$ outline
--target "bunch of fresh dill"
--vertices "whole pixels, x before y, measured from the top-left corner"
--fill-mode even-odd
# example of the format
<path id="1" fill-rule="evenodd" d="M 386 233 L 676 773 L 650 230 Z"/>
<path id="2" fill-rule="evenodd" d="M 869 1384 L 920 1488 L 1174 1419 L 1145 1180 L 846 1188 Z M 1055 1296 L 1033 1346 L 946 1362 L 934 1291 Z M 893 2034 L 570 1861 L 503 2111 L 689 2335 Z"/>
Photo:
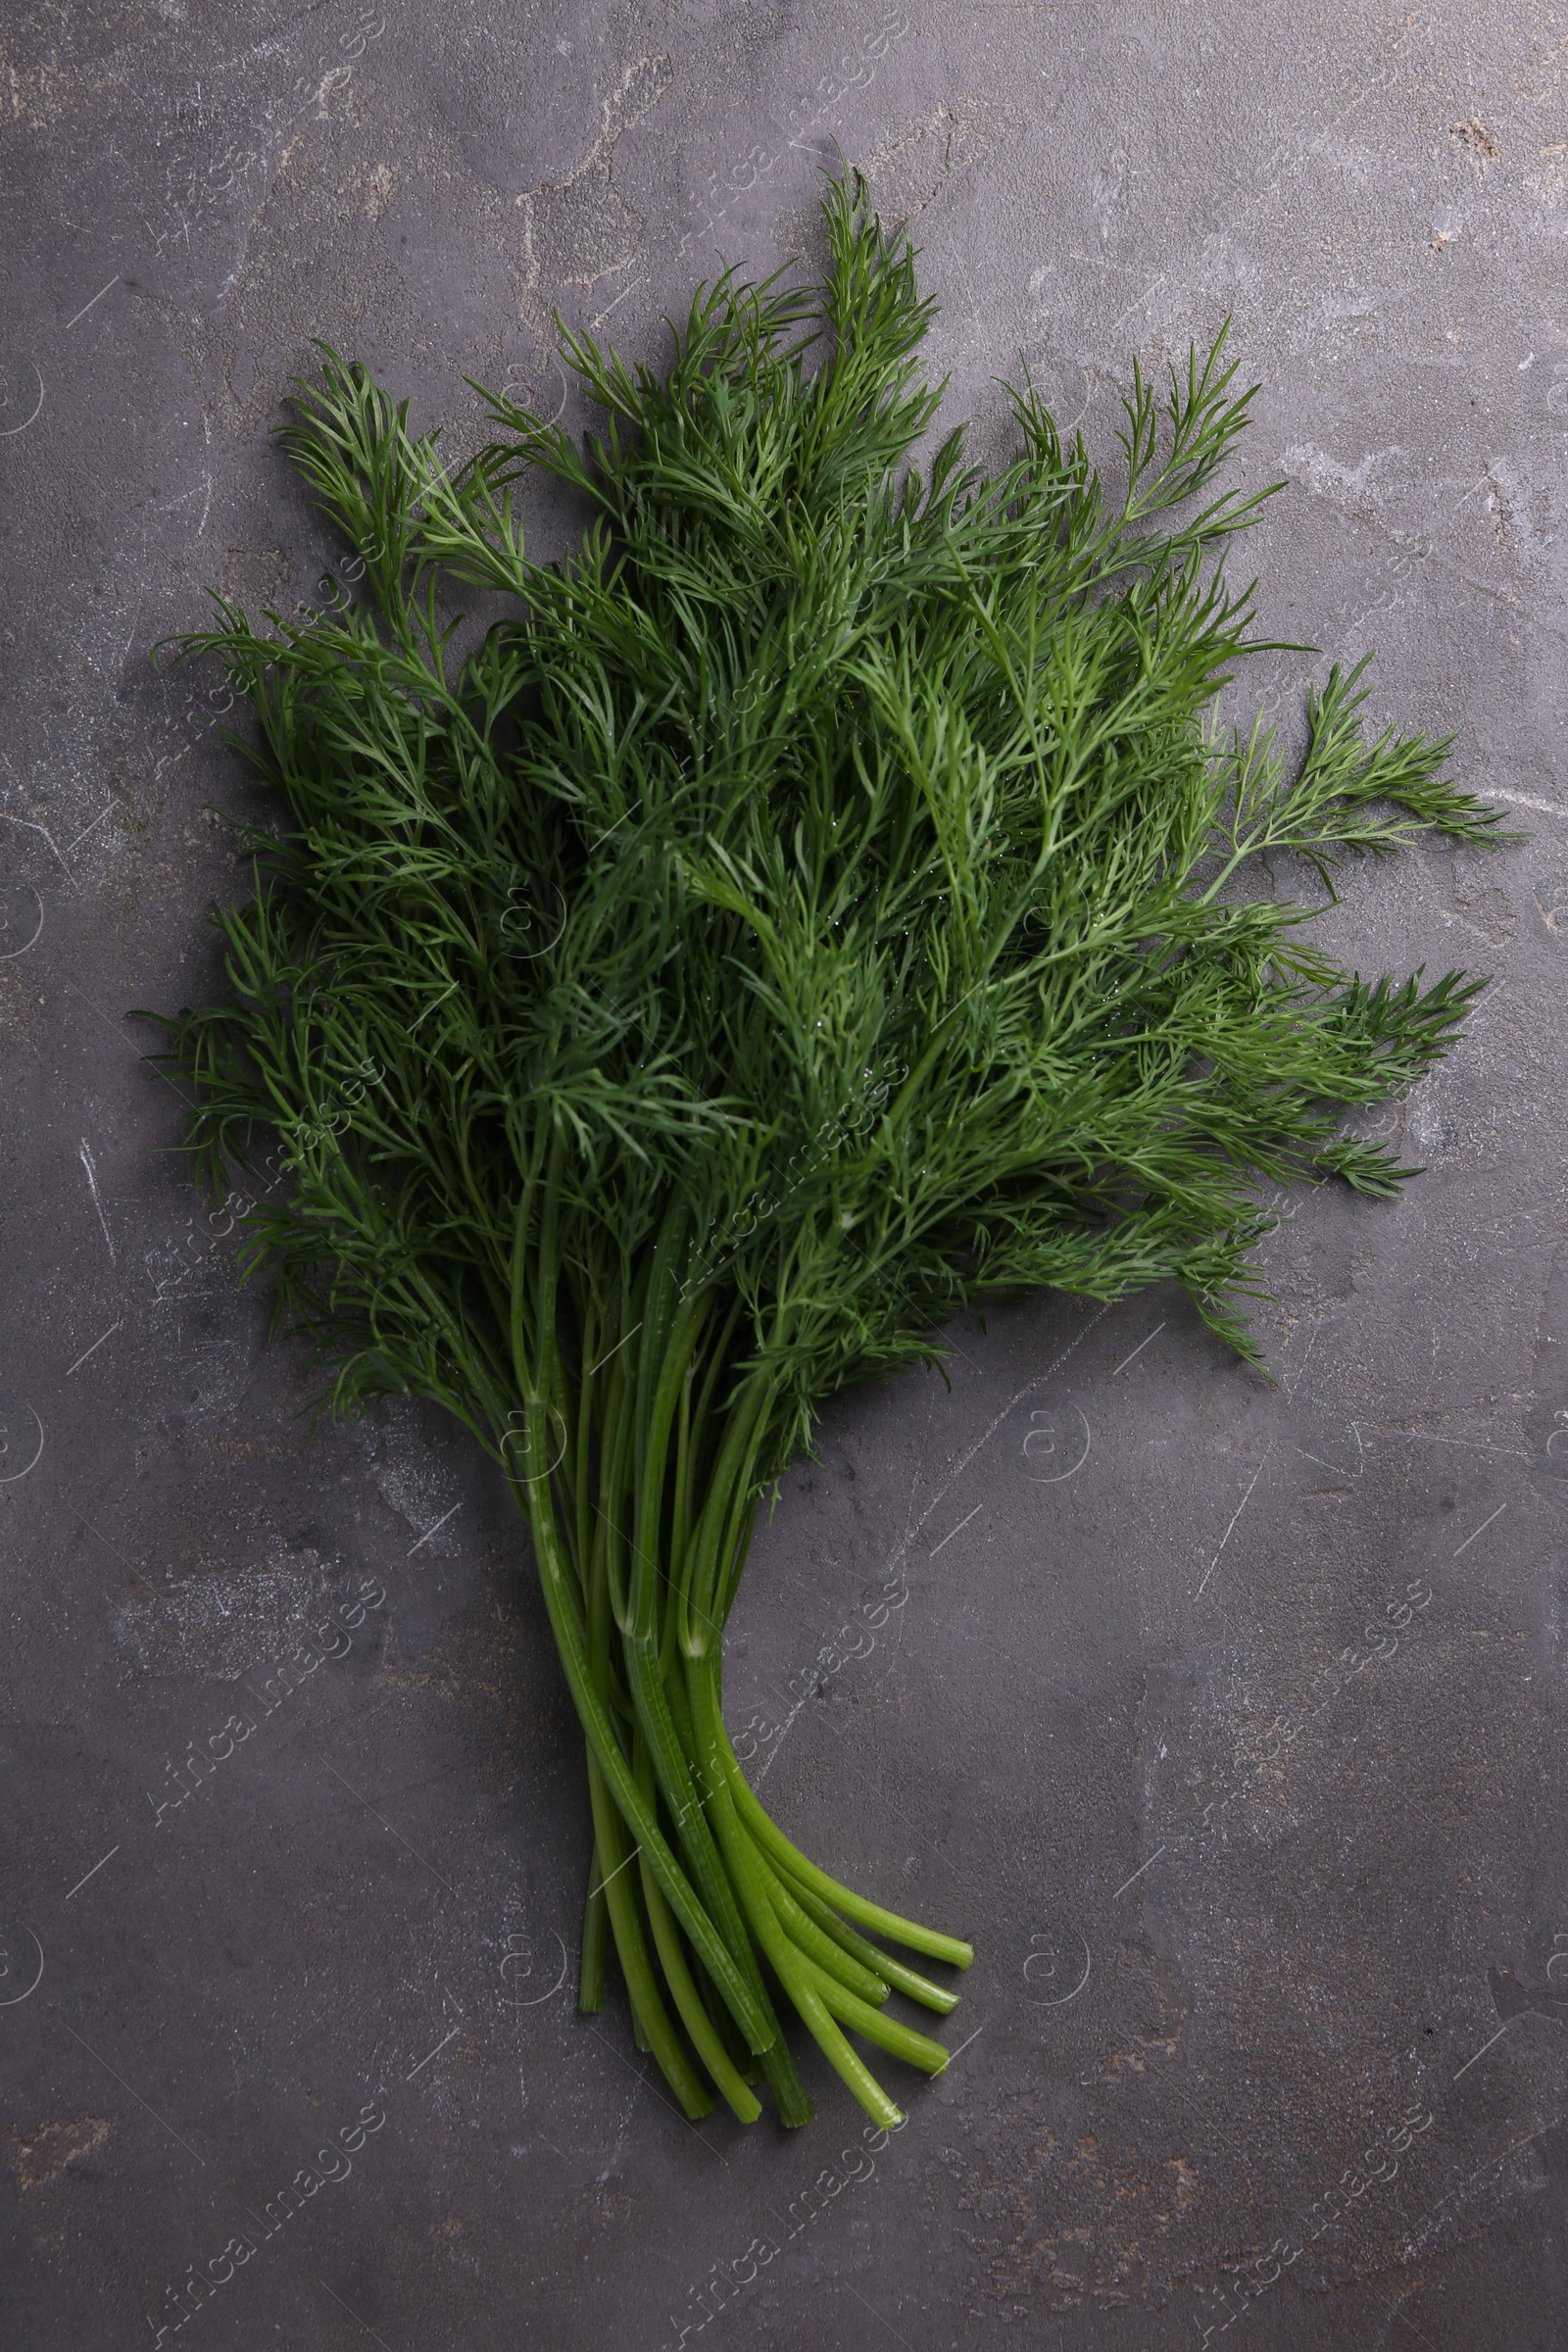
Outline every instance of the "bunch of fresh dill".
<path id="1" fill-rule="evenodd" d="M 1250 605 L 1210 560 L 1259 499 L 1203 493 L 1245 421 L 1219 343 L 1157 402 L 1140 373 L 1126 407 L 1126 493 L 1113 501 L 1027 386 L 1011 401 L 1022 455 L 995 479 L 970 468 L 955 432 L 919 475 L 909 459 L 939 406 L 917 364 L 929 320 L 906 239 L 884 235 L 855 181 L 826 197 L 831 259 L 820 294 L 724 277 L 695 299 L 664 379 L 567 335 L 565 354 L 609 423 L 583 444 L 492 398 L 496 440 L 453 473 L 365 371 L 327 353 L 284 438 L 321 506 L 365 556 L 368 603 L 255 632 L 237 609 L 181 646 L 220 654 L 256 719 L 244 748 L 290 813 L 284 838 L 254 833 L 255 895 L 220 913 L 226 995 L 166 1025 L 199 1102 L 187 1138 L 205 1174 L 225 1184 L 282 1134 L 293 1182 L 249 1219 L 249 1264 L 276 1273 L 281 1320 L 315 1346 L 336 1409 L 409 1390 L 448 1406 L 505 1469 L 531 1527 L 546 1605 L 585 1738 L 594 1829 L 579 2000 L 596 2009 L 612 1941 L 642 2041 L 692 2117 L 717 2092 L 749 2120 L 762 2080 L 790 2125 L 811 2112 L 778 2022 L 792 2008 L 874 2119 L 898 2117 L 850 2035 L 936 2073 L 944 2048 L 886 2012 L 890 1990 L 945 2013 L 956 1996 L 883 1946 L 963 1966 L 970 1948 L 841 1886 L 797 1850 L 746 1784 L 720 1717 L 721 1644 L 760 1503 L 843 1384 L 940 1355 L 944 1320 L 996 1295 L 1045 1284 L 1105 1300 L 1168 1278 L 1243 1351 L 1257 1186 L 1334 1174 L 1381 1194 L 1411 1172 L 1338 1131 L 1339 1110 L 1402 1089 L 1446 1046 L 1476 983 L 1350 977 L 1303 944 L 1304 906 L 1231 887 L 1248 859 L 1290 851 L 1322 876 L 1344 852 L 1385 852 L 1428 827 L 1479 842 L 1496 815 L 1442 779 L 1444 745 L 1359 732 L 1357 671 L 1310 699 L 1310 747 L 1289 771 L 1266 729 L 1226 737 L 1207 714 L 1249 638 Z M 571 487 L 592 517 L 569 563 L 526 558 L 512 486 L 537 466 Z M 510 613 L 459 663 L 440 590 L 453 579 L 503 594 Z"/>

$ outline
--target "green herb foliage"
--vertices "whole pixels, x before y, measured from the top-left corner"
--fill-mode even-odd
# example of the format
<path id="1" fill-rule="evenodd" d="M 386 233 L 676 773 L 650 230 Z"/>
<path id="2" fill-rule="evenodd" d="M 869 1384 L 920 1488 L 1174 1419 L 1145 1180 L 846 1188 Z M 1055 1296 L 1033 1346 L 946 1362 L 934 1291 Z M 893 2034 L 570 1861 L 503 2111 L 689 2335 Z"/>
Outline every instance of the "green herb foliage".
<path id="1" fill-rule="evenodd" d="M 255 895 L 216 915 L 227 952 L 223 1001 L 172 1021 L 169 1054 L 198 1094 L 188 1138 L 204 1175 L 226 1185 L 282 1135 L 291 1180 L 248 1218 L 248 1265 L 274 1273 L 281 1320 L 315 1347 L 335 1409 L 409 1390 L 448 1406 L 505 1471 L 530 1523 L 546 1606 L 586 1739 L 594 1835 L 578 1997 L 596 2009 L 612 1942 L 642 2042 L 692 2118 L 720 2096 L 750 2121 L 762 2082 L 790 2125 L 811 2112 L 778 2021 L 791 2008 L 878 2123 L 899 2116 L 855 2043 L 938 2073 L 945 2048 L 887 2012 L 892 1990 L 942 2014 L 956 1994 L 884 1947 L 961 1968 L 969 1946 L 868 1902 L 813 1866 L 771 1820 L 744 1779 L 721 1723 L 720 1649 L 760 1500 L 808 1442 L 822 1400 L 851 1381 L 940 1357 L 943 1322 L 998 1295 L 1047 1285 L 1105 1300 L 1172 1279 L 1244 1353 L 1259 1187 L 1335 1174 L 1375 1195 L 1413 1172 L 1338 1131 L 1342 1109 L 1403 1089 L 1446 1047 L 1476 983 L 1351 977 L 1303 943 L 1306 907 L 1237 885 L 1250 860 L 1289 851 L 1324 880 L 1346 853 L 1385 853 L 1428 828 L 1481 842 L 1496 814 L 1443 780 L 1444 744 L 1361 733 L 1359 668 L 1311 697 L 1309 749 L 1288 767 L 1267 729 L 1228 736 L 1211 716 L 1251 622 L 1214 559 L 1260 500 L 1209 487 L 1247 417 L 1219 343 L 1157 398 L 1140 373 L 1126 405 L 1125 495 L 1113 497 L 1028 386 L 1011 396 L 1020 457 L 987 478 L 951 434 L 921 476 L 910 457 L 939 408 L 918 359 L 930 318 L 905 239 L 885 236 L 853 180 L 825 200 L 831 258 L 821 291 L 724 277 L 695 299 L 665 378 L 567 334 L 564 354 L 608 422 L 582 443 L 489 395 L 496 439 L 455 471 L 363 369 L 327 351 L 283 438 L 317 499 L 365 557 L 368 603 L 257 632 L 233 607 L 182 648 L 220 654 L 257 722 L 246 751 L 289 811 L 283 838 L 254 832 Z M 537 467 L 571 487 L 592 516 L 569 563 L 527 558 L 513 490 Z M 459 662 L 450 582 L 501 593 L 509 612 Z"/>

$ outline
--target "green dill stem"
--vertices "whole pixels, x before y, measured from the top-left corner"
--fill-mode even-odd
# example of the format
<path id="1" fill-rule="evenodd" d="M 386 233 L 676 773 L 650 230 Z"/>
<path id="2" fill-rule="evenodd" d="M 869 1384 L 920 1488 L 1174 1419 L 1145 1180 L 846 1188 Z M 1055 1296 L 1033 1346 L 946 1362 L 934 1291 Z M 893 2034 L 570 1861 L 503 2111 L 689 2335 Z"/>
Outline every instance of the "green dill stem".
<path id="1" fill-rule="evenodd" d="M 810 1963 L 784 1933 L 770 1902 L 761 1871 L 754 1862 L 755 1849 L 737 1821 L 715 1724 L 716 1702 L 710 1682 L 705 1677 L 692 1684 L 694 1726 L 704 1750 L 715 1829 L 751 1927 L 791 2000 L 826 2057 L 869 2116 L 884 2129 L 893 2129 L 904 2117 L 845 2038 L 818 1988 Z"/>
<path id="2" fill-rule="evenodd" d="M 724 2099 L 741 2124 L 755 2123 L 762 2113 L 760 2103 L 730 2058 L 693 1980 L 671 1916 L 655 1880 L 639 1857 L 650 1923 L 670 1994 L 698 2055 Z"/>
<path id="3" fill-rule="evenodd" d="M 663 1605 L 660 1651 L 660 1675 L 667 1683 L 677 1652 L 679 1610 L 672 1597 L 680 1591 L 690 1534 L 691 1473 L 692 1469 L 691 1397 L 696 1365 L 688 1363 L 681 1389 L 675 1439 L 675 1472 L 671 1510 L 668 1580 L 670 1597 Z"/>
<path id="4" fill-rule="evenodd" d="M 620 1648 L 634 1709 L 636 1777 L 652 1816 L 654 1784 L 662 1786 L 711 1921 L 722 1936 L 761 2015 L 772 2025 L 772 2039 L 782 2051 L 782 2040 L 728 1883 L 707 1828 L 674 1722 L 669 1715 L 653 1652 L 654 1639 L 622 1634 Z M 716 2038 L 691 1978 L 673 1927 L 650 1899 L 646 1907 L 671 1997 L 716 2085 L 737 2114 L 757 2105 Z M 611 1689 L 609 1577 L 595 1580 L 590 1594 L 590 1667 L 603 1692 Z M 617 1486 L 602 1487 L 601 1525 L 592 1557 L 596 1567 L 618 1538 L 625 1498 Z M 612 1385 L 615 1414 L 624 1438 L 630 1439 L 632 1387 L 619 1363 Z M 646 1852 L 638 1858 L 646 1884 L 658 1886 Z M 621 1468 L 630 1449 L 625 1442 L 614 1448 Z M 660 1741 L 665 1750 L 660 1771 Z"/>
<path id="5" fill-rule="evenodd" d="M 757 1505 L 755 1500 L 741 1517 L 730 1554 L 729 1564 L 719 1587 L 718 1605 L 715 1611 L 716 1622 L 721 1629 L 725 1626 L 736 1597 L 757 1523 Z"/>
<path id="6" fill-rule="evenodd" d="M 608 1905 L 602 1882 L 597 1836 L 592 1846 L 588 1889 L 584 1910 L 580 1952 L 577 2007 L 582 2014 L 598 2014 L 603 2008 L 609 1920 Z"/>
<path id="7" fill-rule="evenodd" d="M 790 1888 L 798 1905 L 846 1952 L 862 1963 L 866 1970 L 885 1980 L 889 1987 L 940 2013 L 947 2014 L 958 2005 L 960 1995 L 916 1972 L 857 1934 L 840 1920 L 827 1903 L 786 1872 L 779 1882 Z"/>
<path id="8" fill-rule="evenodd" d="M 810 2120 L 814 2108 L 804 2087 L 782 2033 L 774 2043 L 756 2062 L 775 2100 L 781 2122 L 789 2129 L 799 2128 Z M 710 1795 L 711 1785 L 705 1769 L 701 1748 L 684 1680 L 679 1674 L 669 1677 L 667 1691 L 672 1717 L 685 1753 L 692 1763 L 702 1788 Z"/>
<path id="9" fill-rule="evenodd" d="M 782 2052 L 788 2060 L 787 2048 L 782 2036 L 764 2059 L 750 2051 L 740 2036 L 728 2008 L 719 1996 L 699 1960 L 691 1956 L 692 1975 L 710 2018 L 733 2066 L 744 2081 L 754 2089 L 764 2082 L 764 2067 Z M 782 2099 L 779 2104 L 780 2120 L 793 2127 L 808 2117 L 785 2115 Z"/>
<path id="10" fill-rule="evenodd" d="M 717 1585 L 733 1554 L 724 1550 L 726 1537 L 734 1546 L 737 1516 L 752 1507 L 753 1474 L 762 1432 L 776 1396 L 775 1385 L 765 1372 L 756 1372 L 747 1380 L 731 1412 L 687 1555 L 678 1595 L 680 1646 L 688 1659 L 702 1659 L 716 1649 L 723 1622 L 714 1607 Z"/>
<path id="11" fill-rule="evenodd" d="M 569 1689 L 594 1756 L 623 1820 L 645 1851 L 675 1917 L 701 1955 L 755 2050 L 761 2052 L 775 2036 L 778 2029 L 753 1991 L 662 1837 L 653 1813 L 634 1783 L 603 1699 L 593 1684 L 570 1592 L 569 1572 L 562 1553 L 546 1481 L 529 1481 L 526 1504 L 547 1610 Z M 537 1406 L 529 1412 L 530 1438 L 537 1430 Z"/>
<path id="12" fill-rule="evenodd" d="M 665 1981 L 681 2021 L 699 2056 L 720 2093 L 742 2123 L 752 2123 L 760 2116 L 760 2105 L 731 2061 L 708 2014 L 694 1983 L 674 1923 L 644 1853 L 638 1857 L 644 1902 Z M 652 1762 L 645 1740 L 639 1735 L 633 1772 L 650 1802 L 655 1791 Z"/>
<path id="13" fill-rule="evenodd" d="M 678 1315 L 652 1388 L 646 1431 L 639 1431 L 641 1459 L 634 1525 L 634 1580 L 628 1632 L 645 1639 L 655 1630 L 662 1593 L 660 1555 L 663 1492 L 669 1468 L 671 1432 L 685 1385 L 686 1375 L 709 1307 L 706 1298 L 697 1298 Z M 639 1389 L 648 1385 L 644 1373 Z"/>
<path id="14" fill-rule="evenodd" d="M 814 1972 L 808 1959 L 792 1944 L 773 1912 L 761 1873 L 751 1868 L 751 1849 L 736 1820 L 727 1786 L 721 1785 L 714 1800 L 715 1816 L 752 1926 L 791 2001 L 824 2055 L 867 2114 L 884 2129 L 892 2129 L 904 2116 L 840 2031 L 820 1986 L 829 1982 Z"/>
<path id="15" fill-rule="evenodd" d="M 847 1990 L 875 2006 L 887 2001 L 889 1983 L 857 1960 L 823 1932 L 799 1904 L 785 1882 L 775 1873 L 754 1841 L 754 1858 L 780 1925 L 792 1943 L 823 1973 L 834 1978 Z"/>
<path id="16" fill-rule="evenodd" d="M 950 2052 L 932 2038 L 906 2026 L 845 1987 L 836 1976 L 820 1968 L 805 1953 L 799 1957 L 819 1999 L 833 2016 L 896 2057 L 935 2077 L 946 2070 Z"/>
<path id="17" fill-rule="evenodd" d="M 596 1845 L 606 1865 L 602 1888 L 628 1995 L 640 2033 L 690 2120 L 696 2121 L 711 2111 L 712 2101 L 689 2063 L 658 1990 L 637 1907 L 636 1888 L 627 1866 L 630 1860 L 624 1827 L 594 1757 L 590 1754 L 588 1768 Z"/>
<path id="18" fill-rule="evenodd" d="M 611 1376 L 602 1431 L 599 1498 L 594 1506 L 604 1546 L 605 1570 L 609 1604 L 618 1628 L 626 1625 L 629 1608 L 629 1571 L 624 1515 L 625 1487 L 632 1448 L 632 1400 L 624 1367 L 618 1360 Z"/>
<path id="19" fill-rule="evenodd" d="M 774 1824 L 749 1786 L 719 1719 L 715 1728 L 715 1750 L 739 1816 L 768 1860 L 792 1881 L 798 1882 L 850 1917 L 906 1946 L 958 1967 L 969 1967 L 973 1959 L 973 1946 L 901 1917 L 854 1893 L 807 1859 Z M 707 1691 L 710 1715 L 719 1716 L 711 1679 L 698 1665 L 688 1668 L 688 1680 L 693 1690 L 694 1713 L 702 1715 L 698 1691 Z"/>
<path id="20" fill-rule="evenodd" d="M 592 1521 L 591 1474 L 595 1409 L 600 1397 L 592 1378 L 598 1336 L 602 1326 L 596 1300 L 591 1295 L 584 1307 L 581 1330 L 581 1361 L 573 1485 L 577 1558 L 585 1564 L 591 1556 L 598 1537 Z"/>
<path id="21" fill-rule="evenodd" d="M 514 1221 L 512 1260 L 510 1272 L 508 1333 L 514 1376 L 519 1390 L 526 1396 L 531 1388 L 527 1348 L 527 1302 L 528 1244 L 539 1188 L 538 1170 L 529 1170 L 519 1192 Z"/>
<path id="22" fill-rule="evenodd" d="M 585 1637 L 587 1674 L 608 1710 L 617 1712 L 618 1697 L 611 1665 L 611 1617 L 607 1563 L 608 1530 L 602 1519 L 595 1521 L 587 1560 L 588 1587 Z M 592 2014 L 602 2008 L 606 1939 L 610 1930 L 609 1911 L 603 1884 L 603 1864 L 597 1834 L 594 1838 L 588 1892 L 585 1907 L 579 1974 L 579 2009 Z M 586 1760 L 591 1782 L 597 1770 L 590 1745 Z"/>
<path id="23" fill-rule="evenodd" d="M 632 1700 L 651 1752 L 654 1770 L 709 1918 L 726 1943 L 757 2001 L 766 2001 L 735 1899 L 687 1759 L 681 1747 L 659 1670 L 655 1637 L 634 1635 L 623 1638 L 622 1649 Z"/>

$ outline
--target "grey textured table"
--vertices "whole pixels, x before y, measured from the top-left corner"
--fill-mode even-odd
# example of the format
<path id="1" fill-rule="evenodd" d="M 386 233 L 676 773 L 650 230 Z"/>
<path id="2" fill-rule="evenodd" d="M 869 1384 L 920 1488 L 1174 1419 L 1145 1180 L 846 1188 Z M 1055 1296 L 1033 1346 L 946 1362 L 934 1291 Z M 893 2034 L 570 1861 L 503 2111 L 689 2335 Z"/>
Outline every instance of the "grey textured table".
<path id="1" fill-rule="evenodd" d="M 5 1862 L 0 2073 L 7 2347 L 624 2347 L 1074 2346 L 1543 2347 L 1563 2341 L 1568 1933 L 1558 1764 L 1568 1430 L 1568 1262 L 1563 1253 L 1565 848 L 1563 471 L 1568 443 L 1568 20 L 1539 5 L 889 5 L 379 6 L 11 0 L 0 32 L 6 216 L 0 458 L 8 552 L 0 751 L 7 1324 L 3 1477 Z M 1134 352 L 1158 363 L 1233 311 L 1243 366 L 1262 379 L 1247 476 L 1289 482 L 1251 546 L 1269 628 L 1345 661 L 1375 645 L 1378 714 L 1454 733 L 1460 776 L 1510 801 L 1533 837 L 1493 856 L 1434 847 L 1350 878 L 1328 930 L 1366 967 L 1466 964 L 1497 975 L 1454 1059 L 1381 1123 L 1428 1171 L 1394 1207 L 1313 1194 L 1268 1248 L 1270 1387 L 1224 1356 L 1175 1294 L 1102 1312 L 1051 1298 L 954 1333 L 953 1368 L 843 1399 L 756 1548 L 729 1654 L 730 1718 L 781 1819 L 857 1883 L 971 1934 L 980 1953 L 947 2038 L 961 2054 L 883 2145 L 808 2051 L 820 2117 L 806 2134 L 680 2120 L 636 2053 L 619 2000 L 585 2022 L 570 1997 L 586 1836 L 580 1761 L 518 1523 L 458 1434 L 414 1407 L 312 1433 L 223 1228 L 167 1154 L 179 1113 L 125 1008 L 192 999 L 214 972 L 202 908 L 233 879 L 207 804 L 246 805 L 205 680 L 153 672 L 152 642 L 198 619 L 209 583 L 250 603 L 309 601 L 346 560 L 292 485 L 268 432 L 316 334 L 370 362 L 462 443 L 478 417 L 466 373 L 558 406 L 552 310 L 648 355 L 715 249 L 760 269 L 814 247 L 818 173 L 840 149 L 916 228 L 954 415 L 998 454 L 1018 358 L 1105 455 Z M 1250 687 L 1296 728 L 1308 657 L 1277 657 Z M 329 1622 L 317 1671 L 291 1688 L 278 1663 Z"/>

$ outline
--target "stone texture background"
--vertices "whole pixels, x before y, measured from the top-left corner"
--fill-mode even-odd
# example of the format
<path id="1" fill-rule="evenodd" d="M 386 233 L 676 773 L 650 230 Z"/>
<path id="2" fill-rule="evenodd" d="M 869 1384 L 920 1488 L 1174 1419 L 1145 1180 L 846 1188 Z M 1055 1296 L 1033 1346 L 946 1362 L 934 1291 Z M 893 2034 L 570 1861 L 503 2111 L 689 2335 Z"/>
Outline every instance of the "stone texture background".
<path id="1" fill-rule="evenodd" d="M 1568 13 L 1537 4 L 1110 0 L 409 7 L 406 0 L 12 0 L 0 27 L 5 294 L 0 335 L 0 503 L 9 557 L 0 633 L 0 1019 L 4 1079 L 4 1908 L 0 2092 L 6 2341 L 29 2352 L 165 2344 L 318 2348 L 782 2346 L 1191 2348 L 1551 2346 L 1562 2341 L 1568 2140 L 1562 1542 L 1568 1492 L 1568 1264 L 1563 1232 L 1568 370 Z M 477 419 L 467 374 L 560 405 L 553 310 L 649 357 L 715 250 L 759 269 L 815 248 L 818 173 L 842 152 L 916 228 L 953 416 L 1001 450 L 1004 377 L 1020 360 L 1109 460 L 1119 389 L 1234 313 L 1236 351 L 1262 383 L 1245 469 L 1288 484 L 1250 547 L 1270 630 L 1322 650 L 1260 660 L 1244 692 L 1298 728 L 1304 679 L 1375 646 L 1377 715 L 1454 733 L 1458 772 L 1512 804 L 1531 838 L 1491 856 L 1434 847 L 1349 878 L 1329 929 L 1364 968 L 1465 965 L 1496 975 L 1455 1058 L 1383 1123 L 1428 1170 L 1395 1207 L 1314 1194 L 1269 1249 L 1272 1388 L 1224 1357 L 1177 1297 L 1096 1311 L 1053 1298 L 956 1333 L 951 1385 L 924 1376 L 842 1400 L 755 1551 L 729 1663 L 732 1719 L 780 1814 L 826 1862 L 972 1935 L 981 1952 L 948 2037 L 962 2054 L 881 2149 L 825 2070 L 809 2133 L 683 2124 L 649 2080 L 618 2005 L 583 2022 L 570 2002 L 585 1839 L 579 1759 L 519 1530 L 458 1436 L 418 1408 L 312 1432 L 223 1227 L 170 1155 L 179 1107 L 125 1010 L 192 998 L 214 969 L 202 909 L 233 880 L 208 805 L 245 806 L 208 680 L 149 661 L 215 585 L 252 605 L 308 600 L 348 559 L 299 497 L 268 433 L 314 335 L 368 360 L 461 443 Z M 224 2248 L 332 2136 L 354 2159 L 238 2267 Z M 276 1663 L 336 1610 L 335 1656 L 287 1693 Z M 180 1763 L 237 1715 L 256 1726 L 188 1798 Z"/>

